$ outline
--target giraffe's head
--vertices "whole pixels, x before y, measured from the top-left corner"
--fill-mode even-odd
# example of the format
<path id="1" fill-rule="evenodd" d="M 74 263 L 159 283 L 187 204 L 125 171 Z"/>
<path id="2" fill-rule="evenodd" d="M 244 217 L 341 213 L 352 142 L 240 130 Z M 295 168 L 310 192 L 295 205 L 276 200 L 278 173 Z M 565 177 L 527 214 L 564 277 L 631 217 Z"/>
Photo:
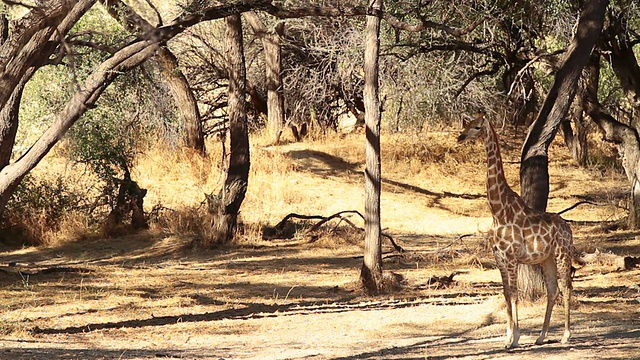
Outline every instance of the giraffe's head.
<path id="1" fill-rule="evenodd" d="M 465 121 L 463 125 L 464 125 L 464 129 L 458 137 L 458 143 L 462 142 L 475 139 L 481 136 L 485 128 L 485 122 L 486 120 L 483 113 L 478 113 L 473 121 L 469 122 Z"/>

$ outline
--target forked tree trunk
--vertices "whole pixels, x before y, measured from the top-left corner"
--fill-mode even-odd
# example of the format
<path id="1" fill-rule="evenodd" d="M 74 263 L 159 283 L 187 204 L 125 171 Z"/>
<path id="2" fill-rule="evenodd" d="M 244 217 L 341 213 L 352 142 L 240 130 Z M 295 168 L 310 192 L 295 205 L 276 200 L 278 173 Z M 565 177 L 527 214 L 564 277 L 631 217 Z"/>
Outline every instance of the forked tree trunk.
<path id="1" fill-rule="evenodd" d="M 227 57 L 229 78 L 228 112 L 229 116 L 230 149 L 229 164 L 224 185 L 217 196 L 208 196 L 209 204 L 209 211 L 213 217 L 213 229 L 212 238 L 205 241 L 212 243 L 227 242 L 231 240 L 235 234 L 239 210 L 247 191 L 249 168 L 249 146 L 245 96 L 246 92 L 246 73 L 243 49 L 242 26 L 240 15 L 232 15 L 225 18 L 226 30 Z"/>
<path id="2" fill-rule="evenodd" d="M 520 174 L 522 197 L 527 205 L 534 209 L 541 211 L 546 211 L 549 189 L 548 156 L 548 148 L 556 134 L 560 123 L 566 115 L 575 95 L 578 81 L 581 75 L 582 70 L 588 62 L 589 56 L 601 32 L 603 26 L 605 10 L 608 4 L 608 0 L 593 0 L 584 3 L 576 33 L 561 65 L 557 72 L 553 83 L 545 99 L 542 107 L 535 121 L 530 127 L 522 150 Z M 518 288 L 524 289 L 521 293 L 523 298 L 532 300 L 544 294 L 543 279 L 539 265 L 533 269 L 527 265 L 521 265 L 519 272 Z"/>
<path id="3" fill-rule="evenodd" d="M 384 285 L 382 270 L 381 243 L 380 203 L 381 181 L 380 140 L 380 127 L 381 119 L 379 93 L 378 72 L 380 20 L 382 13 L 383 0 L 374 0 L 371 5 L 370 12 L 367 16 L 367 25 L 365 45 L 364 64 L 365 81 L 364 90 L 366 137 L 365 199 L 365 245 L 363 265 L 361 271 L 360 277 L 364 290 L 371 294 L 376 294 L 383 290 Z"/>
<path id="4" fill-rule="evenodd" d="M 9 165 L 16 137 L 18 125 L 20 103 L 25 84 L 34 71 L 30 70 L 15 88 L 13 93 L 5 105 L 0 111 L 0 171 Z M 2 216 L 5 208 L 18 185 L 22 179 L 21 177 L 6 185 L 6 191 L 0 192 L 0 219 Z"/>
<path id="5" fill-rule="evenodd" d="M 17 22 L 16 27 L 17 31 L 10 32 L 0 50 L 0 108 L 4 108 L 7 102 L 12 95 L 15 87 L 23 78 L 26 72 L 39 61 L 44 50 L 55 31 L 57 26 L 62 22 L 65 16 L 74 5 L 74 1 L 49 1 L 44 7 L 29 12 Z"/>

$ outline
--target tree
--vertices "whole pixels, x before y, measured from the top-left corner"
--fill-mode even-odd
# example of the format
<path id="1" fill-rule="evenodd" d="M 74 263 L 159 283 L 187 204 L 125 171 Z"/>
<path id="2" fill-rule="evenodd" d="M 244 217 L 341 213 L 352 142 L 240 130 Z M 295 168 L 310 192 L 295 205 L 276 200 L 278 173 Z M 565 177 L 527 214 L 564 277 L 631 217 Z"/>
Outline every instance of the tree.
<path id="1" fill-rule="evenodd" d="M 578 81 L 603 27 L 605 11 L 608 5 L 608 0 L 595 0 L 585 3 L 581 13 L 576 33 L 572 42 L 568 49 L 564 59 L 555 76 L 554 81 L 535 120 L 530 127 L 522 150 L 520 170 L 520 176 L 522 197 L 527 205 L 534 209 L 541 211 L 546 211 L 549 192 L 548 149 L 558 129 L 559 125 L 567 113 L 575 95 Z M 542 279 L 539 267 L 535 271 L 529 266 L 520 266 L 519 287 L 523 289 L 523 297 L 531 299 L 538 293 L 542 293 Z M 540 286 L 532 286 L 536 283 Z"/>
<path id="2" fill-rule="evenodd" d="M 633 31 L 632 24 L 638 24 L 638 5 L 630 1 L 620 1 L 617 8 L 611 9 L 607 14 L 607 26 L 603 33 L 600 43 L 602 58 L 606 59 L 610 65 L 624 95 L 623 99 L 616 101 L 614 109 L 627 109 L 619 112 L 618 119 L 614 118 L 604 105 L 598 99 L 600 64 L 599 57 L 592 59 L 590 70 L 587 77 L 587 92 L 583 102 L 586 112 L 595 123 L 604 135 L 604 140 L 615 144 L 622 159 L 622 166 L 629 181 L 631 190 L 628 205 L 629 211 L 627 226 L 631 229 L 636 229 L 640 227 L 640 183 L 638 179 L 638 173 L 640 169 L 640 141 L 638 135 L 640 131 L 640 68 L 634 47 L 640 43 L 637 32 Z"/>
<path id="3" fill-rule="evenodd" d="M 549 192 L 548 155 L 548 148 L 556 133 L 560 123 L 567 113 L 575 95 L 577 86 L 582 70 L 587 63 L 591 52 L 599 36 L 603 26 L 605 10 L 608 4 L 608 0 L 599 0 L 586 3 L 580 17 L 576 33 L 563 62 L 556 74 L 552 85 L 546 96 L 542 107 L 538 114 L 536 119 L 529 129 L 522 151 L 520 171 L 521 186 L 523 199 L 531 207 L 540 211 L 545 211 Z"/>
<path id="4" fill-rule="evenodd" d="M 374 294 L 380 292 L 383 287 L 380 210 L 381 174 L 380 145 L 380 127 L 381 121 L 378 76 L 379 67 L 378 63 L 380 43 L 379 39 L 383 0 L 372 0 L 367 20 L 364 63 L 365 80 L 364 93 L 365 110 L 366 144 L 365 193 L 365 253 L 360 278 L 364 288 L 369 293 Z"/>
<path id="5" fill-rule="evenodd" d="M 630 185 L 628 225 L 631 229 L 640 227 L 640 182 L 639 178 L 640 172 L 640 137 L 637 130 L 633 127 L 617 120 L 610 114 L 604 108 L 598 100 L 598 92 L 600 76 L 600 55 L 594 54 L 585 72 L 586 82 L 586 93 L 582 100 L 586 112 L 598 127 L 603 134 L 603 139 L 616 145 L 618 152 L 622 158 L 622 164 Z"/>
<path id="6" fill-rule="evenodd" d="M 217 195 L 209 195 L 207 198 L 209 202 L 209 212 L 214 215 L 213 222 L 214 232 L 212 242 L 228 242 L 235 234 L 239 210 L 245 196 L 247 188 L 250 163 L 248 134 L 245 97 L 246 91 L 246 74 L 243 47 L 242 27 L 241 16 L 237 14 L 225 18 L 229 83 L 228 107 L 230 143 L 230 153 L 228 167 L 225 182 Z"/>
<path id="7" fill-rule="evenodd" d="M 85 112 L 95 106 L 96 102 L 109 84 L 121 73 L 140 65 L 155 54 L 161 44 L 176 36 L 188 28 L 203 21 L 221 18 L 266 6 L 264 0 L 253 2 L 241 2 L 223 6 L 211 6 L 196 14 L 182 14 L 169 25 L 160 27 L 146 33 L 118 50 L 99 66 L 78 86 L 78 90 L 59 113 L 55 115 L 53 123 L 18 160 L 3 167 L 0 172 L 0 215 L 2 214 L 11 195 L 25 175 L 34 168 L 79 118 Z M 3 122 L 17 120 L 13 115 L 10 99 L 20 91 L 19 82 L 26 82 L 30 71 L 45 63 L 49 54 L 53 54 L 56 49 L 65 50 L 58 45 L 65 40 L 61 38 L 96 1 L 82 0 L 75 1 L 59 0 L 49 2 L 33 9 L 19 21 L 15 32 L 11 33 L 0 50 L 0 114 L 8 117 L 0 119 Z M 13 140 L 0 139 L 0 147 L 2 153 L 11 152 L 13 148 Z"/>

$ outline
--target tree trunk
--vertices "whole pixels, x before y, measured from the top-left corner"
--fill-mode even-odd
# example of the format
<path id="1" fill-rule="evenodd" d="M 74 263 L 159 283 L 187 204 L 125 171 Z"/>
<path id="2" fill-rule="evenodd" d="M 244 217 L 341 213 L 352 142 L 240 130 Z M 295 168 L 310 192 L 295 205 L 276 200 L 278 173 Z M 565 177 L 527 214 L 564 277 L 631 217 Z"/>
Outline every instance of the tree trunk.
<path id="1" fill-rule="evenodd" d="M 8 165 L 11 157 L 18 126 L 19 110 L 22 93 L 27 80 L 30 78 L 34 70 L 29 70 L 13 90 L 13 91 L 5 106 L 0 109 L 0 170 Z M 2 46 L 8 37 L 8 20 L 5 14 L 0 14 L 0 46 Z"/>
<path id="2" fill-rule="evenodd" d="M 284 23 L 278 23 L 275 28 L 276 33 L 268 36 L 263 39 L 266 59 L 267 82 L 268 116 L 269 131 L 275 143 L 279 143 L 284 124 L 284 93 L 282 77 L 282 53 L 280 43 L 280 38 L 283 34 L 284 30 Z"/>
<path id="3" fill-rule="evenodd" d="M 169 89 L 183 119 L 183 124 L 186 131 L 185 138 L 185 142 L 187 146 L 194 149 L 203 156 L 205 152 L 204 132 L 198 105 L 195 97 L 184 74 L 179 68 L 178 61 L 176 57 L 165 44 L 157 51 L 156 58 L 160 67 L 161 77 Z M 138 34 L 147 33 L 152 31 L 156 28 L 134 11 L 135 10 L 120 0 L 106 0 L 105 6 L 110 15 L 115 19 L 120 22 L 123 27 L 130 32 Z"/>
<path id="4" fill-rule="evenodd" d="M 265 55 L 266 75 L 267 99 L 267 111 L 269 135 L 273 140 L 278 145 L 285 121 L 284 118 L 284 93 L 282 77 L 282 55 L 280 39 L 284 32 L 284 23 L 280 22 L 275 27 L 275 33 L 268 32 L 265 26 L 255 13 L 246 13 L 245 17 L 252 28 L 256 36 L 262 40 Z"/>
<path id="5" fill-rule="evenodd" d="M 371 294 L 379 293 L 384 287 L 382 271 L 381 241 L 380 203 L 381 181 L 380 143 L 380 126 L 381 122 L 378 74 L 380 20 L 382 13 L 382 0 L 374 0 L 367 16 L 367 24 L 364 61 L 365 84 L 364 89 L 366 140 L 365 196 L 365 245 L 363 265 L 361 271 L 360 277 L 364 290 Z"/>
<path id="6" fill-rule="evenodd" d="M 629 229 L 636 229 L 640 227 L 640 182 L 639 178 L 640 174 L 640 139 L 636 130 L 629 126 L 619 122 L 609 114 L 604 111 L 599 103 L 591 98 L 587 99 L 587 112 L 589 116 L 598 126 L 604 134 L 604 140 L 616 144 L 618 151 L 622 158 L 622 165 L 630 183 L 630 187 L 628 225 Z"/>
<path id="7" fill-rule="evenodd" d="M 562 132 L 565 144 L 571 152 L 572 158 L 577 165 L 581 167 L 585 167 L 588 156 L 588 148 L 587 137 L 589 128 L 584 118 L 584 109 L 581 99 L 585 97 L 585 92 L 581 85 L 581 89 L 579 90 L 573 105 L 572 115 L 573 123 L 573 129 L 569 119 L 565 119 L 561 122 Z"/>
<path id="8" fill-rule="evenodd" d="M 522 150 L 520 174 L 522 197 L 527 205 L 534 209 L 541 211 L 546 211 L 549 189 L 548 156 L 548 148 L 556 134 L 560 123 L 566 115 L 575 95 L 577 84 L 583 69 L 587 63 L 591 52 L 601 32 L 608 0 L 594 0 L 584 3 L 576 33 L 561 65 L 557 72 L 553 83 L 545 99 L 542 107 L 536 119 L 530 127 Z M 521 270 L 529 266 L 520 266 L 518 286 L 527 292 L 522 292 L 522 298 L 532 300 L 544 293 L 543 287 L 535 286 L 535 284 L 543 284 L 540 268 Z"/>
<path id="9" fill-rule="evenodd" d="M 229 83 L 228 109 L 229 119 L 230 149 L 229 165 L 224 185 L 217 196 L 208 195 L 209 211 L 213 216 L 213 231 L 212 238 L 205 241 L 210 244 L 230 241 L 235 234 L 239 211 L 247 190 L 249 169 L 250 165 L 248 131 L 245 100 L 246 88 L 246 73 L 243 49 L 242 26 L 240 15 L 232 15 L 225 18 Z"/>
<path id="10" fill-rule="evenodd" d="M 27 81 L 30 77 L 30 74 L 26 74 L 24 78 L 18 84 L 15 88 L 11 96 L 5 105 L 0 111 L 0 170 L 6 166 L 9 165 L 15 142 L 19 120 L 19 110 L 23 91 Z"/>
<path id="11" fill-rule="evenodd" d="M 121 180 L 119 189 L 114 206 L 107 218 L 104 231 L 108 235 L 115 235 L 119 234 L 119 230 L 124 224 L 125 219 L 130 220 L 130 229 L 137 230 L 147 228 L 148 224 L 144 211 L 144 198 L 147 194 L 147 190 L 139 186 L 136 182 L 131 179 L 131 175 L 129 169 L 125 168 L 123 180 Z"/>
<path id="12" fill-rule="evenodd" d="M 173 96 L 174 101 L 182 116 L 185 129 L 185 140 L 186 146 L 195 150 L 200 154 L 204 156 L 206 152 L 205 145 L 204 131 L 198 106 L 197 101 L 193 93 L 185 76 L 178 67 L 178 60 L 172 52 L 165 45 L 158 50 L 157 59 L 160 66 L 162 75 Z"/>

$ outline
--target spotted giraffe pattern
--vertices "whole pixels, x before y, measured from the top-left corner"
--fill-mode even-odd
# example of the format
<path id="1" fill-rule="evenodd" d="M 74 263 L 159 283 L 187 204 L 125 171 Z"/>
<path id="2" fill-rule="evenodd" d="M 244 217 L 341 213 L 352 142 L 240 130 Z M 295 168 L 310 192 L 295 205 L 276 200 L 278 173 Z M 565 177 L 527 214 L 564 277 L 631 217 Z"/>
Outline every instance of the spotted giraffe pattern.
<path id="1" fill-rule="evenodd" d="M 478 114 L 474 120 L 467 124 L 458 138 L 458 142 L 479 138 L 483 138 L 487 155 L 487 196 L 493 218 L 493 224 L 488 233 L 495 259 L 501 274 L 507 310 L 507 331 L 505 348 L 517 347 L 520 334 L 517 311 L 518 296 L 517 281 L 518 264 L 541 264 L 547 289 L 547 306 L 542 331 L 535 344 L 542 344 L 547 334 L 552 311 L 559 289 L 563 296 L 565 315 L 565 330 L 561 343 L 567 343 L 570 337 L 570 302 L 572 290 L 571 275 L 571 264 L 573 251 L 572 233 L 568 224 L 557 214 L 536 211 L 528 207 L 520 196 L 512 190 L 506 181 L 496 133 L 489 120 L 485 119 L 484 114 Z"/>

